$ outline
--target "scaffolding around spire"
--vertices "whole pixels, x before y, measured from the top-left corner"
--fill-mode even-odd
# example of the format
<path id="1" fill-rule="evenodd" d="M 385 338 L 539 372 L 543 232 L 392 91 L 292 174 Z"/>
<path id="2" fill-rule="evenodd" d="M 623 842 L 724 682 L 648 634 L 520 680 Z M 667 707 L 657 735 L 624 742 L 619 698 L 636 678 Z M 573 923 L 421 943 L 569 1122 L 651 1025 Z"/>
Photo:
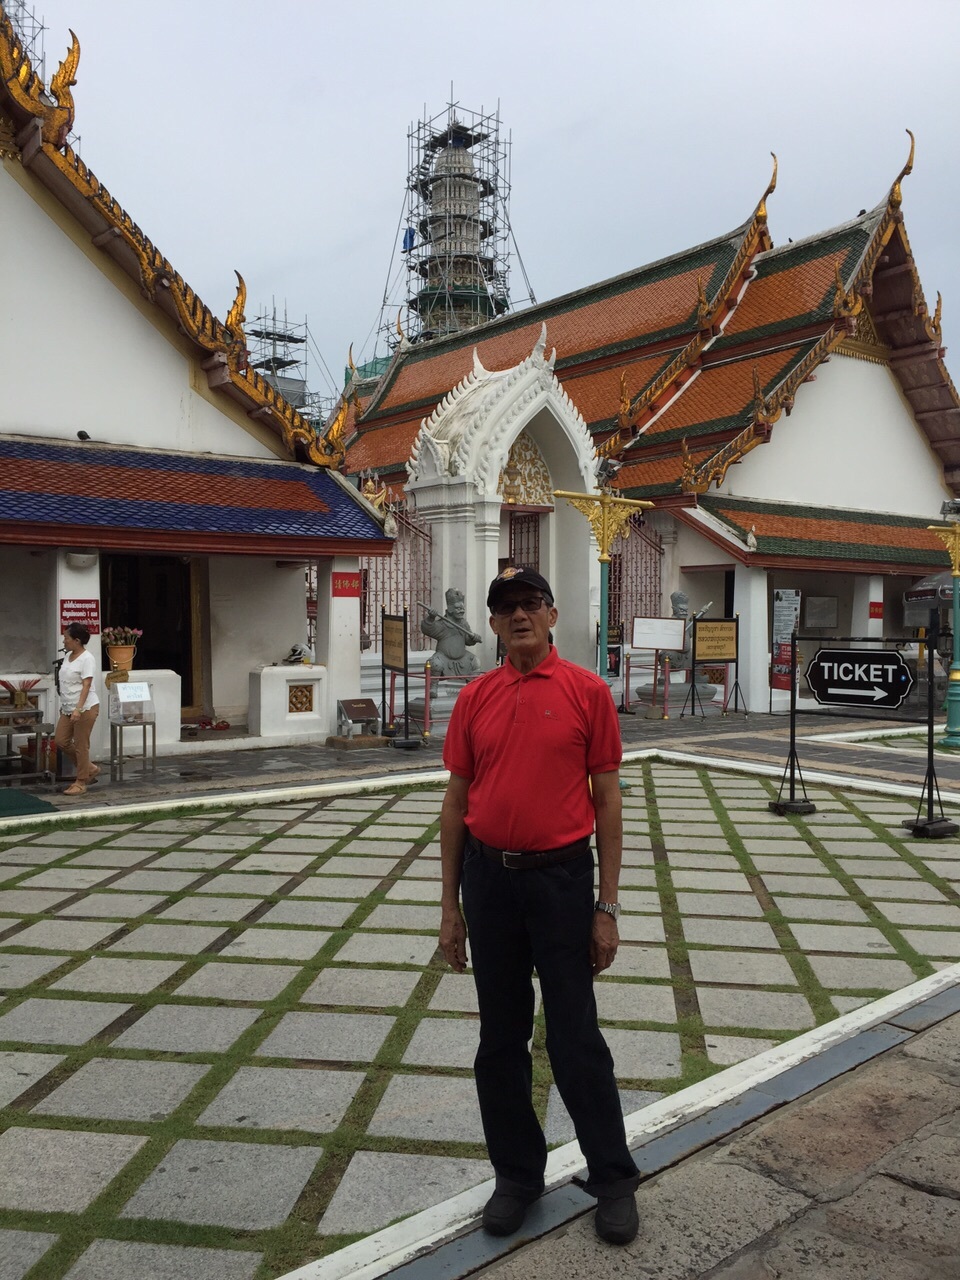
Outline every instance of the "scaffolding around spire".
<path id="1" fill-rule="evenodd" d="M 481 326 L 512 308 L 509 281 L 512 234 L 509 216 L 510 186 L 510 139 L 502 134 L 499 110 L 474 112 L 451 100 L 442 112 L 411 125 L 408 134 L 409 165 L 403 216 L 401 220 L 400 271 L 386 291 L 378 332 L 390 351 L 399 344 L 427 341 Z"/>

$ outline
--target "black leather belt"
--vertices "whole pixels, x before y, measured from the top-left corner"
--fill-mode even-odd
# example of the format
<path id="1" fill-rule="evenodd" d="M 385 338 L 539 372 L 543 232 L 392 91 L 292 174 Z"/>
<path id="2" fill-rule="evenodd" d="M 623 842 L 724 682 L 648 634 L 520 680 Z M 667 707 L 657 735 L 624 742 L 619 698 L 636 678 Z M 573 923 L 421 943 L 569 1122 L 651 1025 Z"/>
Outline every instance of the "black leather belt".
<path id="1" fill-rule="evenodd" d="M 469 838 L 472 845 L 490 859 L 510 869 L 534 869 L 547 867 L 565 862 L 588 853 L 590 849 L 590 840 L 588 836 L 571 844 L 550 850 L 527 852 L 508 851 L 490 846 L 471 835 Z"/>

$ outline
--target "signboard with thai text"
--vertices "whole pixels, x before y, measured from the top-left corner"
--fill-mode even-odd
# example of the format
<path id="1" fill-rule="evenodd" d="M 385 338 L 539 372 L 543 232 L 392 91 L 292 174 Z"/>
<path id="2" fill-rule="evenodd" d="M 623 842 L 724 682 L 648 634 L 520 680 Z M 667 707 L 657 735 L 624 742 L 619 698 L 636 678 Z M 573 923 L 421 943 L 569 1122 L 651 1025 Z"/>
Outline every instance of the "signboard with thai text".
<path id="1" fill-rule="evenodd" d="M 92 635 L 100 633 L 100 599 L 81 599 L 69 598 L 60 600 L 60 630 L 62 631 L 72 623 L 79 623 L 88 629 Z"/>
<path id="2" fill-rule="evenodd" d="M 406 669 L 405 634 L 405 617 L 385 614 L 382 617 L 382 660 L 384 668 L 391 671 L 403 673 Z"/>
<path id="3" fill-rule="evenodd" d="M 715 662 L 719 663 L 736 662 L 738 658 L 737 645 L 738 619 L 706 620 L 697 619 L 694 623 L 693 644 L 693 662 L 698 663 Z"/>

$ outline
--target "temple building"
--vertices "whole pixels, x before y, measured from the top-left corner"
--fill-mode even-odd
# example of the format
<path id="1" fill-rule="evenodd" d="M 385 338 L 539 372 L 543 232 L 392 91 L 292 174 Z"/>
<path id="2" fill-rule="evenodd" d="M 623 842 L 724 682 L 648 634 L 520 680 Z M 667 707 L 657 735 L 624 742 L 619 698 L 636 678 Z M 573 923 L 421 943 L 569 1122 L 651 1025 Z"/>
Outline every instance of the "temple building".
<path id="1" fill-rule="evenodd" d="M 142 628 L 135 674 L 154 685 L 159 742 L 179 742 L 182 718 L 248 726 L 254 735 L 291 741 L 323 738 L 334 729 L 337 701 L 360 693 L 359 559 L 388 555 L 393 544 L 383 531 L 383 517 L 341 476 L 343 415 L 320 432 L 249 361 L 244 326 L 245 287 L 241 278 L 226 320 L 217 319 L 70 145 L 80 48 L 76 39 L 48 86 L 42 83 L 14 26 L 0 7 L 0 269 L 5 304 L 0 321 L 0 673 L 12 683 L 35 675 L 47 719 L 53 711 L 51 670 L 65 622 L 82 621 L 93 634 L 91 652 L 100 657 L 99 631 L 106 625 Z M 274 666 L 307 637 L 306 567 L 316 567 L 316 655 L 311 666 Z M 98 726 L 100 755 L 107 729 L 105 714 Z"/>
<path id="2" fill-rule="evenodd" d="M 372 378 L 355 369 L 342 398 L 347 409 L 345 470 L 400 518 L 392 574 L 366 572 L 366 615 L 374 620 L 380 604 L 419 598 L 437 609 L 448 584 L 463 586 L 471 619 L 483 618 L 485 585 L 506 562 L 536 565 L 555 585 L 561 610 L 557 641 L 566 656 L 594 665 L 599 606 L 597 551 L 586 521 L 553 491 L 596 492 L 598 456 L 609 458 L 617 492 L 655 504 L 614 547 L 611 568 L 611 619 L 629 624 L 633 616 L 670 615 L 670 593 L 685 592 L 692 612 L 709 606 L 708 617 L 740 617 L 741 684 L 752 710 L 768 706 L 772 603 L 775 590 L 797 590 L 821 603 L 799 622 L 836 636 L 904 636 L 902 595 L 914 580 L 947 564 L 943 545 L 926 528 L 960 489 L 960 402 L 944 363 L 940 299 L 929 307 L 917 273 L 902 214 L 902 183 L 914 164 L 911 154 L 883 201 L 839 226 L 775 248 L 768 227 L 767 204 L 776 187 L 777 170 L 750 216 L 734 230 L 657 262 L 469 330 L 399 345 L 388 367 Z M 482 656 L 486 666 L 493 659 L 492 637 Z"/>

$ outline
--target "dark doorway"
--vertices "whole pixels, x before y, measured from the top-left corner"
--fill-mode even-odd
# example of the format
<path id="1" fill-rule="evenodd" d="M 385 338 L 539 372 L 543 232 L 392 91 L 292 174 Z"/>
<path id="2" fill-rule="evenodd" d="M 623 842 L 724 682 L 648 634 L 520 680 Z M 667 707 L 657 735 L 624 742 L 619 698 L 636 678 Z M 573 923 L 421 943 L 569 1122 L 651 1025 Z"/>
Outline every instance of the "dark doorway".
<path id="1" fill-rule="evenodd" d="M 195 577 L 190 560 L 171 556 L 103 554 L 101 558 L 101 600 L 103 625 L 127 625 L 139 627 L 144 633 L 137 647 L 136 666 L 142 669 L 171 669 L 181 677 L 181 701 L 185 712 L 201 705 L 199 668 L 197 612 L 193 602 Z"/>

